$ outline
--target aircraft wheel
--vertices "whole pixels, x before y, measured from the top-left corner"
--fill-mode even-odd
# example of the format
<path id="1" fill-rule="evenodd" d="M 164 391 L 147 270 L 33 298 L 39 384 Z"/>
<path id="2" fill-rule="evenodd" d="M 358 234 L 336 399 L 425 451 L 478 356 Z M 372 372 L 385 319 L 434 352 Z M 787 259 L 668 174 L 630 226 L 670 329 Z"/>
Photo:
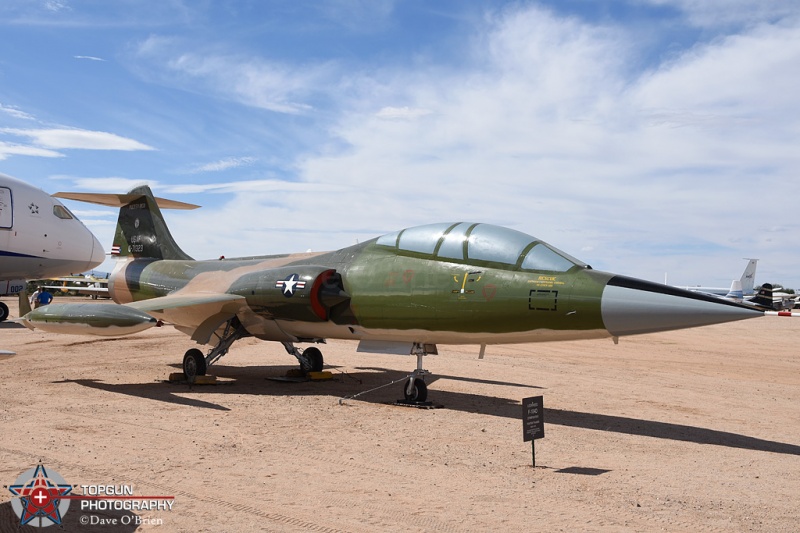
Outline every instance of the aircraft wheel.
<path id="1" fill-rule="evenodd" d="M 305 372 L 321 372 L 324 364 L 323 356 L 320 350 L 315 347 L 310 347 L 305 349 L 302 354 L 305 360 L 301 365 L 301 369 Z"/>
<path id="2" fill-rule="evenodd" d="M 408 391 L 408 384 L 406 384 L 404 388 L 404 392 L 405 400 L 409 402 L 425 402 L 427 398 L 427 386 L 423 380 L 419 378 L 415 378 L 413 383 L 411 395 Z"/>
<path id="3" fill-rule="evenodd" d="M 0 302 L 0 322 L 1 322 L 7 319 L 9 315 L 9 309 L 6 304 Z"/>
<path id="4" fill-rule="evenodd" d="M 192 382 L 196 376 L 205 376 L 207 368 L 205 358 L 199 349 L 190 349 L 185 354 L 183 362 L 183 369 L 188 381 Z"/>

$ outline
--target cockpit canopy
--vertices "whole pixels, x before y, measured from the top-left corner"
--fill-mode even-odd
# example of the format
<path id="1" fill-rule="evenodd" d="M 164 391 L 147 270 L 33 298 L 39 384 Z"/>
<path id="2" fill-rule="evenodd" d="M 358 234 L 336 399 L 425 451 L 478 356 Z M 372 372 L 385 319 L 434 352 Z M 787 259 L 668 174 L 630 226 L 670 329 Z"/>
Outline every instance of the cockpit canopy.
<path id="1" fill-rule="evenodd" d="M 413 227 L 385 235 L 377 239 L 377 244 L 415 255 L 419 254 L 446 261 L 465 262 L 493 263 L 525 270 L 541 270 L 559 272 L 564 272 L 575 266 L 589 268 L 586 264 L 551 246 L 527 234 L 508 228 L 487 224 L 460 222 L 462 223 L 439 223 Z"/>

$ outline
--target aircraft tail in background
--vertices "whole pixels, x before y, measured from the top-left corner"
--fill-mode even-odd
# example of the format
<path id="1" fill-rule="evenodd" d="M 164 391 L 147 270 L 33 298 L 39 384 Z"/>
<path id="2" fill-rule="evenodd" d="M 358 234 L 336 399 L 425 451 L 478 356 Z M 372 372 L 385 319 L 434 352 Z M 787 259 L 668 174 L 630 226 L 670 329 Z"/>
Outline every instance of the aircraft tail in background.
<path id="1" fill-rule="evenodd" d="M 754 293 L 754 285 L 755 275 L 758 259 L 751 259 L 745 258 L 748 259 L 748 263 L 740 279 L 742 294 L 745 295 L 750 295 Z"/>
<path id="2" fill-rule="evenodd" d="M 757 294 L 752 298 L 748 302 L 760 308 L 771 310 L 775 310 L 773 298 L 773 286 L 768 283 L 764 283 Z"/>
<path id="3" fill-rule="evenodd" d="M 738 280 L 733 280 L 729 292 L 725 296 L 725 298 L 733 301 L 742 302 L 744 297 L 742 287 L 742 282 Z"/>

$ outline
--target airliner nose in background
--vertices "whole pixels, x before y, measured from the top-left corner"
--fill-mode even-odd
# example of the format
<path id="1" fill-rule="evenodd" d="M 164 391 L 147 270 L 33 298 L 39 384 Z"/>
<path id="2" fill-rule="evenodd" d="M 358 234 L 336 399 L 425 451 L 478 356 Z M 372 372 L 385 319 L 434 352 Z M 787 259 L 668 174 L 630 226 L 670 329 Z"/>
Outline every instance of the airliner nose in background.
<path id="1" fill-rule="evenodd" d="M 0 295 L 18 293 L 24 285 L 24 280 L 52 277 L 83 272 L 101 264 L 105 258 L 103 247 L 93 234 L 59 201 L 40 189 L 17 179 L 0 173 Z M 0 302 L 0 322 L 8 316 L 7 307 Z"/>

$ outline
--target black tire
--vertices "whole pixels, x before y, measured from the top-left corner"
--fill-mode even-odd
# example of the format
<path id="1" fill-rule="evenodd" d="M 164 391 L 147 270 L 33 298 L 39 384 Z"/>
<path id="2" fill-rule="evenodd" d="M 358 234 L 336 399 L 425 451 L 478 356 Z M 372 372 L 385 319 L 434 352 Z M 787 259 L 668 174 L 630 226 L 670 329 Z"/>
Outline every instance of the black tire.
<path id="1" fill-rule="evenodd" d="M 8 318 L 9 314 L 9 309 L 6 304 L 0 302 L 0 322 L 4 321 Z"/>
<path id="2" fill-rule="evenodd" d="M 301 369 L 305 372 L 321 372 L 324 365 L 323 355 L 319 349 L 315 347 L 310 347 L 302 351 L 302 355 L 305 360 L 301 365 Z"/>
<path id="3" fill-rule="evenodd" d="M 425 382 L 419 378 L 414 379 L 412 394 L 409 394 L 408 389 L 408 384 L 404 388 L 404 392 L 405 400 L 409 402 L 416 402 L 421 403 L 426 401 L 427 397 L 427 386 Z"/>
<path id="4" fill-rule="evenodd" d="M 195 377 L 206 375 L 207 367 L 205 359 L 202 352 L 198 349 L 190 349 L 185 354 L 183 361 L 183 370 L 188 381 L 193 381 Z"/>

